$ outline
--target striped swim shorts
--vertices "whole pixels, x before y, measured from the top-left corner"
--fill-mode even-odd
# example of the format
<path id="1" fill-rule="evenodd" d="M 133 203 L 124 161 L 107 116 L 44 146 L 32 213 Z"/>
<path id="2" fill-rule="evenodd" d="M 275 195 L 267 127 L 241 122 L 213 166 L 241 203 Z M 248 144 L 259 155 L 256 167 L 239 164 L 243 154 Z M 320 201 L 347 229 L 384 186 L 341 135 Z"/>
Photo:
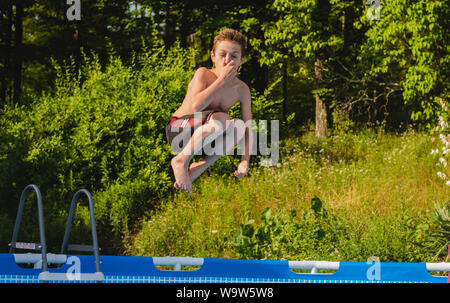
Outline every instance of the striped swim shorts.
<path id="1" fill-rule="evenodd" d="M 180 117 L 172 116 L 166 125 L 165 129 L 166 133 L 166 137 L 168 142 L 172 148 L 178 150 L 184 148 L 183 144 L 188 142 L 194 131 L 198 126 L 202 125 L 208 121 L 213 113 L 218 111 L 209 110 L 196 113 L 197 114 L 188 115 Z M 172 147 L 175 136 L 178 143 L 173 146 Z"/>

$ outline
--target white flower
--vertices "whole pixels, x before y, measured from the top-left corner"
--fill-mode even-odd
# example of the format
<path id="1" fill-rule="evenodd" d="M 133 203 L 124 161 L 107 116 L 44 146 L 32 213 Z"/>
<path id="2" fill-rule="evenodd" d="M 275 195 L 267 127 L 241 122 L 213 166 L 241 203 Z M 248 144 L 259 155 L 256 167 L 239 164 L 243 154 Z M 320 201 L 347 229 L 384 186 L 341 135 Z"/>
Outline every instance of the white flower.
<path id="1" fill-rule="evenodd" d="M 431 151 L 431 155 L 436 154 L 438 154 L 439 150 L 440 149 L 436 149 Z"/>
<path id="2" fill-rule="evenodd" d="M 440 178 L 445 180 L 447 178 L 446 174 L 441 172 L 437 172 L 437 174 Z"/>
<path id="3" fill-rule="evenodd" d="M 440 156 L 439 161 L 445 168 L 447 165 L 447 161 L 442 157 L 441 158 Z"/>
<path id="4" fill-rule="evenodd" d="M 447 184 L 445 185 L 450 186 L 450 180 L 445 183 Z"/>

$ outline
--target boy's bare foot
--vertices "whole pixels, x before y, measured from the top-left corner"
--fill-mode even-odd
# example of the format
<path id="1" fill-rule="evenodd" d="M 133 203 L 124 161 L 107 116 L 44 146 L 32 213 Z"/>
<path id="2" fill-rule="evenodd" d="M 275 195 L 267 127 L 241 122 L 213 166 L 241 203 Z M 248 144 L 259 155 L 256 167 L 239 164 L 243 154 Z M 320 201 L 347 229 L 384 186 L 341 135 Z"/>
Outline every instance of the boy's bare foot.
<path id="1" fill-rule="evenodd" d="M 203 172 L 203 171 L 202 167 L 206 164 L 205 163 L 204 161 L 202 162 L 195 162 L 191 163 L 191 164 L 188 171 L 189 176 L 192 182 L 193 181 Z"/>
<path id="2" fill-rule="evenodd" d="M 197 162 L 192 162 L 190 166 L 188 171 L 191 182 L 193 182 L 211 165 L 222 156 L 218 155 L 209 155 Z"/>
<path id="3" fill-rule="evenodd" d="M 177 189 L 182 189 L 189 193 L 192 193 L 192 186 L 190 178 L 188 172 L 187 168 L 184 162 L 180 160 L 177 156 L 176 156 L 171 159 L 171 165 L 174 173 L 175 179 L 174 187 Z"/>

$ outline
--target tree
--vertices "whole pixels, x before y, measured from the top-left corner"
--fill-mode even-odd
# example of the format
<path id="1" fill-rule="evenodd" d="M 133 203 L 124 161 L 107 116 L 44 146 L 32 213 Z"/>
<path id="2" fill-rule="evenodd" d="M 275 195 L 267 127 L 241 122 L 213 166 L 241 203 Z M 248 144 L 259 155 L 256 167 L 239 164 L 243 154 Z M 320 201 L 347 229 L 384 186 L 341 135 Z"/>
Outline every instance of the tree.
<path id="1" fill-rule="evenodd" d="M 449 5 L 447 1 L 402 0 L 388 2 L 382 7 L 380 20 L 371 21 L 361 17 L 363 24 L 369 25 L 365 41 L 361 48 L 359 58 L 361 81 L 374 83 L 384 92 L 383 96 L 387 99 L 395 91 L 401 92 L 404 104 L 410 106 L 412 119 L 424 122 L 431 128 L 435 125 L 442 108 L 439 99 L 448 99 L 449 93 L 450 50 L 448 30 L 449 26 Z"/>
<path id="2" fill-rule="evenodd" d="M 73 57 L 76 67 L 80 65 L 82 50 L 86 53 L 95 52 L 99 57 L 104 65 L 112 51 L 118 54 L 126 61 L 131 59 L 135 50 L 142 46 L 142 41 L 151 37 L 154 24 L 150 16 L 141 11 L 132 10 L 132 3 L 137 1 L 106 0 L 88 1 L 81 1 L 81 20 L 70 20 L 67 16 L 67 11 L 71 6 L 64 1 L 42 0 L 5 0 L 0 3 L 0 20 L 1 24 L 0 35 L 0 73 L 2 77 L 0 95 L 2 99 L 26 104 L 31 100 L 29 95 L 39 95 L 43 90 L 50 89 L 55 76 L 52 66 L 52 60 L 60 63 Z"/>
<path id="3" fill-rule="evenodd" d="M 15 8 L 14 31 L 14 66 L 14 89 L 13 100 L 15 104 L 19 103 L 21 95 L 22 85 L 22 74 L 23 48 L 22 44 L 23 32 L 23 21 L 24 7 L 24 3 L 20 1 L 15 1 Z"/>
<path id="4" fill-rule="evenodd" d="M 10 60 L 11 48 L 12 26 L 13 11 L 12 0 L 1 2 L 0 7 L 0 23 L 2 29 L 0 39 L 2 45 L 2 49 L 1 56 L 4 58 L 0 64 L 2 64 L 1 80 L 0 101 L 3 105 L 6 101 L 7 94 L 9 90 L 10 68 L 11 64 Z"/>
<path id="5" fill-rule="evenodd" d="M 313 91 L 316 107 L 315 117 L 316 121 L 316 137 L 321 138 L 326 136 L 329 118 L 328 111 L 335 95 L 335 87 L 331 85 L 335 77 L 336 63 L 342 57 L 344 58 L 350 54 L 341 52 L 344 47 L 352 44 L 350 40 L 353 29 L 351 26 L 342 26 L 350 23 L 350 11 L 358 9 L 362 5 L 356 1 L 342 2 L 326 0 L 309 0 L 305 1 L 283 0 L 277 0 L 273 2 L 274 11 L 280 16 L 276 21 L 268 23 L 264 43 L 268 51 L 263 53 L 267 63 L 282 62 L 287 58 L 295 58 L 300 63 L 299 73 L 308 78 L 314 79 L 315 86 Z M 348 18 L 345 22 L 347 11 Z"/>
<path id="6" fill-rule="evenodd" d="M 1 38 L 3 46 L 2 54 L 3 58 L 2 79 L 1 84 L 2 84 L 0 96 L 4 103 L 9 95 L 12 95 L 12 99 L 15 103 L 19 103 L 22 95 L 22 68 L 24 47 L 23 46 L 23 30 L 24 10 L 32 4 L 32 0 L 21 1 L 7 0 L 0 5 L 0 15 L 2 26 Z M 10 87 L 10 83 L 12 83 L 12 90 Z"/>

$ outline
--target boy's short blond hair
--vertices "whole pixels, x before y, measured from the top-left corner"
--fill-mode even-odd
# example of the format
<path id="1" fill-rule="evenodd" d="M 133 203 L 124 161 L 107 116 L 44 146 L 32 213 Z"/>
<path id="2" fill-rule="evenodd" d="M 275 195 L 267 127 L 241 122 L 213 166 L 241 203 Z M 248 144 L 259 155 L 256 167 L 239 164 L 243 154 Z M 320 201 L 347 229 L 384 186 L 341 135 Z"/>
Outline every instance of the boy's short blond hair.
<path id="1" fill-rule="evenodd" d="M 241 56 L 245 58 L 246 52 L 246 37 L 241 33 L 240 32 L 230 28 L 226 28 L 221 30 L 219 34 L 214 38 L 213 47 L 213 52 L 215 52 L 216 47 L 219 42 L 227 40 L 233 41 L 238 43 L 241 47 Z"/>

